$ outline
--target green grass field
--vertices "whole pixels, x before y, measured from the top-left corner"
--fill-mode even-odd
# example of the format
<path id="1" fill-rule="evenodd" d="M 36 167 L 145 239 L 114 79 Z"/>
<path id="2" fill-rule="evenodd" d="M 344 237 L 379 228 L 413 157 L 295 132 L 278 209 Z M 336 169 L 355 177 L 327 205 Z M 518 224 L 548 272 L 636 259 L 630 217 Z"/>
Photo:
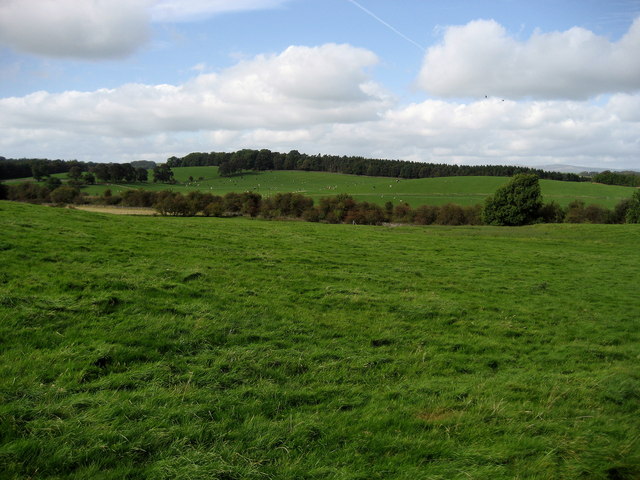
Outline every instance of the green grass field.
<path id="1" fill-rule="evenodd" d="M 265 196 L 281 192 L 299 192 L 316 199 L 341 193 L 348 193 L 358 200 L 373 202 L 382 205 L 389 200 L 395 204 L 406 202 L 415 207 L 421 205 L 440 205 L 448 203 L 463 205 L 483 204 L 484 199 L 510 180 L 505 177 L 449 177 L 402 180 L 388 178 L 359 176 L 318 172 L 290 171 L 260 172 L 226 178 L 218 176 L 217 167 L 184 167 L 173 169 L 179 184 L 169 187 L 174 190 L 186 193 L 195 189 L 219 195 L 232 192 L 255 191 Z M 620 200 L 631 197 L 634 190 L 630 187 L 624 187 L 594 184 L 540 180 L 544 201 L 555 201 L 564 207 L 576 199 L 610 208 L 614 207 Z M 100 185 L 86 188 L 88 194 L 100 194 L 109 188 L 115 193 L 131 188 L 139 188 L 140 185 L 105 186 Z M 159 190 L 167 189 L 167 185 L 148 183 L 144 188 Z M 204 179 L 188 184 L 189 176 Z"/>
<path id="2" fill-rule="evenodd" d="M 640 477 L 640 258 L 637 254 L 640 232 L 637 225 L 539 225 L 517 228 L 479 227 L 373 227 L 215 218 L 127 217 L 0 202 L 0 470 L 2 478 L 91 479 L 635 479 Z"/>

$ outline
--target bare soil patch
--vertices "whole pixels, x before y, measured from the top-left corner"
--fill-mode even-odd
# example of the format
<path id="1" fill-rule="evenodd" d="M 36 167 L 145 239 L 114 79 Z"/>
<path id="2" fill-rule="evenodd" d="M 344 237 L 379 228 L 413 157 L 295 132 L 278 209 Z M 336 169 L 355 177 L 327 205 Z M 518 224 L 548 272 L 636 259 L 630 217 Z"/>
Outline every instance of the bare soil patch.
<path id="1" fill-rule="evenodd" d="M 72 207 L 79 210 L 102 213 L 106 213 L 124 215 L 156 215 L 157 213 L 154 208 L 132 207 L 109 206 L 93 205 L 77 205 Z"/>

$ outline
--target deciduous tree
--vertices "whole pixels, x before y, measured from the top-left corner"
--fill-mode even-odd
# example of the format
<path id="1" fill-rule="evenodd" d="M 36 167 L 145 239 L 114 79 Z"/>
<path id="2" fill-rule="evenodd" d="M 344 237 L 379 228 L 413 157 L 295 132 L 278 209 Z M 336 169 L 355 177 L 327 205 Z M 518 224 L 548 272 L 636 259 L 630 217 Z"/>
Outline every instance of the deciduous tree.
<path id="1" fill-rule="evenodd" d="M 162 165 L 156 166 L 153 170 L 153 182 L 156 183 L 158 182 L 163 183 L 169 183 L 174 179 L 174 174 L 169 165 L 165 164 L 160 164 Z"/>
<path id="2" fill-rule="evenodd" d="M 49 175 L 46 162 L 44 161 L 36 161 L 31 164 L 31 170 L 33 178 L 38 182 L 42 180 L 45 176 Z"/>
<path id="3" fill-rule="evenodd" d="M 135 180 L 138 182 L 147 182 L 148 180 L 148 173 L 147 169 L 141 167 L 137 167 L 135 170 Z"/>
<path id="4" fill-rule="evenodd" d="M 71 167 L 67 173 L 68 178 L 75 180 L 79 180 L 81 177 L 83 172 L 81 167 L 77 165 Z"/>

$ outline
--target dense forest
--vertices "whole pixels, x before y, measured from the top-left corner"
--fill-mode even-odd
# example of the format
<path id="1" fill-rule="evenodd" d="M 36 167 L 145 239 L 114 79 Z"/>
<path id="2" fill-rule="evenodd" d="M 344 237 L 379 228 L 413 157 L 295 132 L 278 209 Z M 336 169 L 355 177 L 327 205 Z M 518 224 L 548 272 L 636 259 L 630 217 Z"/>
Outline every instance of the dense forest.
<path id="1" fill-rule="evenodd" d="M 267 149 L 258 150 L 245 149 L 234 152 L 191 153 L 181 158 L 173 157 L 168 159 L 167 164 L 172 167 L 201 166 L 218 166 L 221 175 L 226 176 L 246 170 L 298 170 L 411 179 L 434 177 L 463 176 L 512 176 L 518 174 L 535 174 L 538 178 L 565 181 L 588 181 L 588 179 L 572 173 L 551 172 L 527 167 L 492 165 L 474 166 L 426 163 L 398 160 L 373 159 L 357 156 L 309 155 L 293 150 L 288 153 L 273 152 Z"/>

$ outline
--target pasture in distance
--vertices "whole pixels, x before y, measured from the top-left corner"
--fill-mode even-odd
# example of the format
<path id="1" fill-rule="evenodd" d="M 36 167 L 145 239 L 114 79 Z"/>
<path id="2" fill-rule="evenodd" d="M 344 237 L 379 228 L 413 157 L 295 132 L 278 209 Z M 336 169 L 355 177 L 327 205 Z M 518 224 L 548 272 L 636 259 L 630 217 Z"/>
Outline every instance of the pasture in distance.
<path id="1" fill-rule="evenodd" d="M 221 195 L 230 192 L 255 191 L 265 197 L 276 193 L 299 192 L 316 200 L 346 192 L 358 201 L 366 201 L 383 205 L 388 201 L 397 204 L 405 202 L 414 207 L 422 205 L 442 205 L 448 203 L 463 205 L 480 204 L 499 187 L 510 180 L 506 177 L 473 176 L 446 177 L 415 179 L 399 179 L 384 177 L 371 177 L 321 172 L 287 171 L 248 172 L 230 177 L 219 177 L 217 167 L 180 167 L 172 169 L 179 184 L 169 186 L 162 184 L 100 185 L 88 187 L 82 190 L 91 195 L 101 194 L 108 188 L 115 194 L 130 188 L 141 188 L 157 190 L 170 189 L 184 193 L 195 190 Z M 627 187 L 577 182 L 569 182 L 550 180 L 539 180 L 545 202 L 554 201 L 564 207 L 574 200 L 582 200 L 587 204 L 595 204 L 612 209 L 619 201 L 630 197 L 635 189 Z M 195 182 L 188 182 L 189 177 L 193 177 Z"/>
<path id="2" fill-rule="evenodd" d="M 375 479 L 532 478 L 637 478 L 640 474 L 639 280 L 640 257 L 635 254 L 640 237 L 637 225 L 540 225 L 518 228 L 480 227 L 374 227 L 216 218 L 122 217 L 0 201 L 0 283 L 0 461 L 5 478 Z"/>

